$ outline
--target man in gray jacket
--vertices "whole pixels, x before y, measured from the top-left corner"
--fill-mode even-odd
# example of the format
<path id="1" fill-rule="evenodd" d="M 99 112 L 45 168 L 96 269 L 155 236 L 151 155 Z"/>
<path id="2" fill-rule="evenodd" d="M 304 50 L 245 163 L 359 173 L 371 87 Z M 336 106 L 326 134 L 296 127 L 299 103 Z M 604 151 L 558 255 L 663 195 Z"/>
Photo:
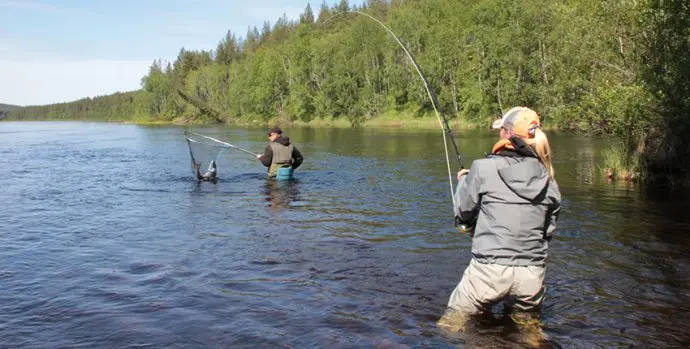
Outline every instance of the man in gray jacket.
<path id="1" fill-rule="evenodd" d="M 458 172 L 459 183 L 455 195 L 455 204 L 459 221 L 473 227 L 472 258 L 460 282 L 450 296 L 447 311 L 437 324 L 441 327 L 453 331 L 461 331 L 465 322 L 471 315 L 488 311 L 491 306 L 503 300 L 506 309 L 510 311 L 514 320 L 527 317 L 533 319 L 538 316 L 545 292 L 544 281 L 548 245 L 556 226 L 556 219 L 559 213 L 561 197 L 551 162 L 551 152 L 546 135 L 542 132 L 538 115 L 532 109 L 517 107 L 507 112 L 501 119 L 494 122 L 493 128 L 500 129 L 500 138 L 487 158 L 474 161 L 469 169 Z"/>

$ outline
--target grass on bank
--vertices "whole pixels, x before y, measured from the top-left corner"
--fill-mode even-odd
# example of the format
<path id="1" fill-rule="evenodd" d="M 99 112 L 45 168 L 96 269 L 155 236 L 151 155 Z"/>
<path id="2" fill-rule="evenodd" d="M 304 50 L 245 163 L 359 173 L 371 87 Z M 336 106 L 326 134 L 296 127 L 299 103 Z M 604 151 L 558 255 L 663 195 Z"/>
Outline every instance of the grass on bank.
<path id="1" fill-rule="evenodd" d="M 413 111 L 390 111 L 378 116 L 365 119 L 357 126 L 364 128 L 398 128 L 421 129 L 438 129 L 440 126 L 439 120 L 434 113 L 427 113 L 418 117 Z M 309 121 L 296 120 L 292 120 L 282 117 L 276 117 L 266 120 L 256 117 L 249 116 L 245 117 L 228 119 L 227 124 L 241 126 L 253 125 L 272 126 L 276 125 L 287 127 L 346 128 L 353 128 L 352 122 L 345 117 L 334 118 L 332 117 L 316 118 Z M 501 116 L 486 117 L 485 120 L 468 120 L 461 117 L 451 118 L 447 121 L 451 129 L 488 129 L 494 119 Z M 171 122 L 174 123 L 191 124 L 206 123 L 204 120 L 197 120 L 193 122 L 177 121 Z M 556 130 L 559 128 L 552 126 L 543 128 L 547 130 Z"/>
<path id="2" fill-rule="evenodd" d="M 600 169 L 608 179 L 613 180 L 638 181 L 637 180 L 645 179 L 646 175 L 642 168 L 639 154 L 634 154 L 627 156 L 622 144 L 618 143 L 612 145 L 607 149 L 602 152 L 602 159 Z"/>
<path id="3" fill-rule="evenodd" d="M 365 117 L 358 126 L 365 128 L 398 128 L 421 129 L 437 129 L 441 126 L 435 113 L 429 112 L 421 114 L 417 111 L 408 108 L 404 110 L 392 110 L 373 117 Z M 309 121 L 295 120 L 280 116 L 267 119 L 254 115 L 246 115 L 241 117 L 226 117 L 225 124 L 239 126 L 271 126 L 278 125 L 284 127 L 349 128 L 353 127 L 352 123 L 345 115 L 337 118 L 329 117 L 315 118 Z M 128 124 L 149 125 L 202 125 L 219 124 L 213 118 L 201 115 L 189 115 L 172 119 L 155 119 L 148 115 L 131 115 L 125 118 L 114 118 L 110 117 L 93 119 L 67 119 L 63 117 L 35 117 L 30 120 L 43 121 L 73 121 L 116 122 Z M 448 117 L 448 123 L 452 130 L 479 129 L 488 129 L 494 119 L 501 115 L 488 115 L 471 121 L 463 117 Z M 544 130 L 558 130 L 559 126 L 550 120 L 544 124 Z M 8 119 L 8 121 L 24 121 L 15 119 Z"/>

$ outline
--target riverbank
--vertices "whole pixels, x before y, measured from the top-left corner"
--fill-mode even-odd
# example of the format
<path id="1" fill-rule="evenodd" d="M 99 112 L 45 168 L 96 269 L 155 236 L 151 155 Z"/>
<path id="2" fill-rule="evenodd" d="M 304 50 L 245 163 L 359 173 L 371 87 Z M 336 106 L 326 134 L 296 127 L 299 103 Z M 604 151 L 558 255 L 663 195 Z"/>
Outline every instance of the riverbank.
<path id="1" fill-rule="evenodd" d="M 31 118 L 33 119 L 5 119 L 0 122 L 47 122 L 51 121 L 64 122 L 96 122 L 159 126 L 172 125 L 182 126 L 201 125 L 223 125 L 245 127 L 268 127 L 277 125 L 283 127 L 343 128 L 355 128 L 350 121 L 343 118 L 336 119 L 332 118 L 315 119 L 308 122 L 283 118 L 272 118 L 266 121 L 247 118 L 239 118 L 231 119 L 224 123 L 211 122 L 207 120 L 190 120 L 189 118 L 168 120 L 123 119 L 90 120 L 76 119 Z M 418 117 L 397 115 L 393 116 L 385 115 L 380 117 L 367 120 L 357 126 L 361 128 L 394 128 L 417 129 L 436 129 L 440 127 L 439 120 L 432 115 Z M 490 129 L 491 121 L 482 122 L 453 119 L 448 121 L 451 130 L 482 129 Z M 545 131 L 558 131 L 563 129 L 556 126 L 547 125 L 542 126 Z"/>
<path id="2" fill-rule="evenodd" d="M 367 119 L 355 126 L 347 118 L 317 118 L 307 122 L 300 120 L 292 120 L 282 117 L 277 117 L 266 120 L 261 120 L 257 117 L 245 117 L 228 119 L 225 124 L 234 126 L 247 127 L 268 127 L 272 126 L 293 127 L 336 128 L 351 128 L 355 127 L 368 128 L 394 128 L 417 129 L 437 129 L 442 126 L 443 120 L 439 124 L 439 120 L 433 113 L 415 117 L 412 112 L 407 113 L 395 112 L 389 112 L 373 118 Z M 170 120 L 130 120 L 121 122 L 127 124 L 150 125 L 200 125 L 223 124 L 204 120 L 185 118 Z M 489 129 L 494 118 L 487 118 L 483 121 L 475 120 L 471 121 L 460 118 L 448 119 L 449 127 L 453 130 Z M 558 131 L 562 130 L 559 126 L 546 121 L 543 126 L 544 131 Z"/>
<path id="3" fill-rule="evenodd" d="M 276 125 L 286 129 L 315 128 L 324 130 L 333 129 L 349 129 L 353 127 L 347 119 L 334 119 L 330 118 L 313 120 L 309 122 L 285 120 L 284 118 L 274 118 L 264 121 L 247 118 L 232 119 L 229 123 L 198 122 L 191 122 L 188 117 L 186 120 L 86 120 L 47 120 L 43 119 L 25 120 L 6 120 L 10 122 L 40 122 L 51 121 L 70 122 L 115 123 L 157 127 L 174 126 L 184 127 L 189 126 L 233 126 L 245 128 L 260 129 L 268 128 Z M 601 156 L 591 169 L 608 178 L 613 182 L 635 182 L 639 183 L 651 181 L 673 182 L 677 185 L 677 180 L 665 173 L 648 173 L 641 162 L 642 154 L 636 154 L 631 157 L 626 157 L 620 144 L 611 144 L 611 147 L 601 148 Z M 384 129 L 432 130 L 441 131 L 438 119 L 432 115 L 427 115 L 419 117 L 408 115 L 396 114 L 398 115 L 386 115 L 365 121 L 357 128 Z M 476 122 L 455 119 L 448 122 L 452 131 L 456 136 L 462 131 L 469 130 L 481 130 L 490 131 L 491 121 L 486 121 L 483 126 Z M 568 131 L 555 126 L 550 126 L 548 120 L 544 126 L 546 133 Z M 560 153 L 561 149 L 555 149 L 556 154 Z M 687 180 L 681 185 L 688 185 Z"/>
<path id="4" fill-rule="evenodd" d="M 328 128 L 351 128 L 355 127 L 366 128 L 400 128 L 423 129 L 434 129 L 440 127 L 438 119 L 432 116 L 426 116 L 422 117 L 412 117 L 398 118 L 384 117 L 367 120 L 357 126 L 353 126 L 350 120 L 329 118 L 317 119 L 306 122 L 299 120 L 291 120 L 284 118 L 272 118 L 264 121 L 260 120 L 240 118 L 228 120 L 224 125 L 245 127 L 249 126 L 264 127 L 276 126 L 287 127 L 305 127 Z M 224 124 L 205 121 L 176 120 L 132 120 L 114 121 L 125 124 L 148 125 L 220 125 Z M 480 128 L 478 123 L 469 122 L 461 120 L 449 120 L 449 126 L 453 129 L 475 129 Z"/>

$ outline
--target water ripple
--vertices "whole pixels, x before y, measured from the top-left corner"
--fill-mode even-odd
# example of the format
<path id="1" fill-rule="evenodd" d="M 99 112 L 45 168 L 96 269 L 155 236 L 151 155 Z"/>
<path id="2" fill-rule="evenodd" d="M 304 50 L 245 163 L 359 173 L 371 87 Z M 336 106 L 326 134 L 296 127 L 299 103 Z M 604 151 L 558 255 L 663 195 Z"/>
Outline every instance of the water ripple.
<path id="1" fill-rule="evenodd" d="M 294 129 L 294 136 L 308 160 L 296 173 L 299 180 L 283 183 L 265 181 L 265 168 L 245 154 L 226 152 L 219 158 L 220 180 L 216 183 L 197 183 L 191 176 L 187 146 L 181 139 L 182 128 L 88 123 L 3 123 L 3 135 L 12 146 L 0 149 L 8 166 L 0 169 L 1 198 L 6 204 L 1 212 L 0 257 L 0 347 L 16 348 L 235 348 L 248 347 L 407 348 L 430 347 L 522 348 L 520 333 L 503 315 L 500 307 L 474 323 L 465 334 L 454 336 L 442 333 L 434 326 L 470 259 L 471 238 L 454 230 L 444 162 L 427 153 L 444 145 L 436 132 Z M 690 217 L 680 210 L 690 194 L 662 194 L 642 188 L 605 183 L 580 165 L 598 155 L 596 142 L 579 143 L 571 135 L 552 136 L 564 200 L 556 236 L 550 246 L 542 324 L 554 348 L 680 347 L 690 339 L 681 320 L 690 305 Z M 233 128 L 207 128 L 202 131 L 258 151 L 265 146 L 264 130 Z M 461 149 L 478 158 L 495 136 L 476 131 L 460 138 Z"/>

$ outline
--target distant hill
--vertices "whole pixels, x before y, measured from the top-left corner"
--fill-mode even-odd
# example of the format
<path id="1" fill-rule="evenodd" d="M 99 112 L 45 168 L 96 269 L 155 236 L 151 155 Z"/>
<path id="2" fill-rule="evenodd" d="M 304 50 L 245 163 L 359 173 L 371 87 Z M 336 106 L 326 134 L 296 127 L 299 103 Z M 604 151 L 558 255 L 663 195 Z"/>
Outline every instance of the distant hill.
<path id="1" fill-rule="evenodd" d="M 21 108 L 21 106 L 20 106 L 5 104 L 0 103 L 0 119 L 4 119 L 7 115 L 14 110 Z"/>
<path id="2" fill-rule="evenodd" d="M 6 104 L 0 103 L 0 112 L 3 111 L 11 111 L 16 109 L 21 108 L 21 106 L 13 105 Z"/>

